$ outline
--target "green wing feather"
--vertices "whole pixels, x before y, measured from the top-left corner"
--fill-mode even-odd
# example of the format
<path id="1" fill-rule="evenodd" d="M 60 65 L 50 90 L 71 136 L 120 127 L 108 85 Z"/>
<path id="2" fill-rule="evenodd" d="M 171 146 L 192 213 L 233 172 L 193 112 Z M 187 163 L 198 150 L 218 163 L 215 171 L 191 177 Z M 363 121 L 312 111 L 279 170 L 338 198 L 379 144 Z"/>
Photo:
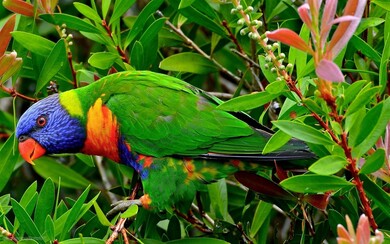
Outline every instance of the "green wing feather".
<path id="1" fill-rule="evenodd" d="M 108 76 L 84 88 L 83 93 L 96 94 L 103 94 L 104 102 L 117 117 L 121 133 L 130 144 L 133 151 L 142 154 L 157 157 L 176 155 L 192 156 L 209 153 L 234 154 L 260 154 L 271 134 L 265 131 L 255 129 L 242 120 L 227 112 L 216 108 L 220 101 L 201 90 L 192 86 L 185 82 L 175 78 L 161 74 L 145 71 L 136 71 L 132 72 L 123 72 Z"/>

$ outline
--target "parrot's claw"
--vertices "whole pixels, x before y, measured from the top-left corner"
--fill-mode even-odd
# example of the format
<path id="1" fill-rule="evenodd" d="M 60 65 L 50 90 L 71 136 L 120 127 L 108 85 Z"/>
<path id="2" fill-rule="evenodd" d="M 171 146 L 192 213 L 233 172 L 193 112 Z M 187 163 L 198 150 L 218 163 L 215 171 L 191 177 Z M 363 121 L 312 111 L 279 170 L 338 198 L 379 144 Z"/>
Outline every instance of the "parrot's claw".
<path id="1" fill-rule="evenodd" d="M 123 200 L 116 202 L 111 205 L 111 207 L 114 207 L 105 215 L 110 216 L 117 214 L 118 212 L 122 212 L 128 209 L 130 206 L 135 205 L 141 206 L 141 200 L 137 199 L 135 200 Z"/>

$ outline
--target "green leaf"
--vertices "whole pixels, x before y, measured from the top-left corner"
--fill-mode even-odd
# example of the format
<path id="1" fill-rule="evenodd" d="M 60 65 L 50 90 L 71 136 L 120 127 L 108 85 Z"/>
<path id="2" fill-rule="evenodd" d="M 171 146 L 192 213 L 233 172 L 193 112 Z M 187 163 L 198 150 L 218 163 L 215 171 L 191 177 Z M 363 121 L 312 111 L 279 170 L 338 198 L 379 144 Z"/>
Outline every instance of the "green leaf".
<path id="1" fill-rule="evenodd" d="M 289 50 L 288 61 L 289 63 L 294 64 L 295 64 L 297 74 L 302 74 L 303 71 L 306 66 L 307 60 L 307 55 L 309 55 L 305 52 L 290 46 Z M 308 42 L 309 41 L 310 33 L 310 29 L 306 26 L 308 25 L 302 25 L 299 35 L 304 41 Z M 297 79 L 303 78 L 299 76 L 298 75 Z"/>
<path id="2" fill-rule="evenodd" d="M 93 156 L 80 153 L 76 153 L 78 154 L 74 155 L 89 167 L 95 167 Z"/>
<path id="3" fill-rule="evenodd" d="M 388 1 L 386 0 L 372 0 L 371 3 L 374 3 L 379 6 L 388 11 L 390 11 L 390 6 Z"/>
<path id="4" fill-rule="evenodd" d="M 195 53 L 186 52 L 172 55 L 161 61 L 159 67 L 164 70 L 172 71 L 185 72 L 189 72 L 197 74 L 207 74 L 212 73 L 218 71 L 218 69 L 213 62 L 199 54 Z"/>
<path id="5" fill-rule="evenodd" d="M 290 136 L 281 130 L 280 130 L 275 133 L 272 136 L 268 141 L 264 148 L 262 152 L 262 154 L 266 154 L 274 151 L 280 148 L 288 142 L 291 138 L 291 136 Z"/>
<path id="6" fill-rule="evenodd" d="M 360 168 L 359 174 L 369 174 L 377 171 L 378 170 L 384 165 L 385 161 L 386 153 L 384 149 L 380 148 L 379 148 L 375 151 L 376 152 L 368 157 L 367 158 L 364 164 L 361 169 Z"/>
<path id="7" fill-rule="evenodd" d="M 362 89 L 365 85 L 369 86 L 371 85 L 366 83 L 368 82 L 365 80 L 361 80 L 353 83 L 345 90 L 344 95 L 344 99 L 343 106 L 345 106 L 347 105 L 354 100 L 359 92 L 363 90 Z"/>
<path id="8" fill-rule="evenodd" d="M 12 33 L 12 37 L 25 48 L 35 54 L 37 54 L 45 57 L 49 55 L 56 44 L 53 42 L 41 36 L 30 33 L 19 31 L 15 31 L 13 32 Z"/>
<path id="9" fill-rule="evenodd" d="M 97 12 L 93 9 L 87 5 L 86 5 L 82 3 L 74 2 L 73 4 L 78 11 L 82 14 L 88 18 L 89 18 L 93 20 L 97 23 L 101 24 L 102 20 Z"/>
<path id="10" fill-rule="evenodd" d="M 280 94 L 280 93 L 288 91 L 288 87 L 286 86 L 286 82 L 284 81 L 275 81 L 267 85 L 265 89 L 268 93 L 273 94 Z"/>
<path id="11" fill-rule="evenodd" d="M 50 178 L 45 181 L 39 194 L 38 199 L 35 210 L 34 219 L 34 221 L 38 228 L 41 233 L 43 233 L 45 229 L 45 225 L 46 217 L 52 213 L 53 208 L 55 200 L 55 188 L 52 180 Z"/>
<path id="12" fill-rule="evenodd" d="M 14 151 L 14 143 L 15 137 L 13 133 L 2 146 L 0 149 L 0 156 L 1 154 L 0 161 L 0 191 L 5 187 L 9 180 L 13 172 L 13 170 L 19 158 L 19 154 L 18 151 Z"/>
<path id="13" fill-rule="evenodd" d="M 304 175 L 300 175 L 291 177 L 284 180 L 279 184 L 289 190 L 300 193 L 317 193 L 331 191 L 336 191 L 346 187 L 351 187 L 354 185 L 350 182 L 349 182 L 342 178 L 334 176 L 317 175 L 311 174 Z"/>
<path id="14" fill-rule="evenodd" d="M 90 186 L 88 186 L 80 196 L 70 210 L 68 217 L 67 217 L 64 225 L 63 230 L 59 239 L 62 241 L 65 237 L 70 231 L 74 224 L 77 219 L 82 218 L 79 215 L 83 205 L 87 198 L 90 188 Z"/>
<path id="15" fill-rule="evenodd" d="M 61 178 L 61 186 L 66 187 L 77 189 L 82 189 L 87 187 L 91 183 L 81 175 L 69 167 L 62 164 L 57 163 L 56 161 L 51 158 L 47 157 L 42 157 L 42 158 L 35 160 L 35 164 L 33 167 L 36 172 L 44 178 L 51 178 L 55 183 L 59 183 L 59 178 Z"/>
<path id="16" fill-rule="evenodd" d="M 264 75 L 269 83 L 274 82 L 276 80 L 277 76 L 277 74 L 273 72 L 270 71 L 272 70 L 268 67 L 267 69 L 265 66 L 265 65 L 267 62 L 265 60 L 265 56 L 261 55 L 258 55 L 259 63 L 261 70 Z"/>
<path id="17" fill-rule="evenodd" d="M 379 87 L 373 87 L 359 93 L 355 99 L 352 102 L 348 108 L 345 115 L 346 116 L 350 115 L 359 110 L 359 109 L 367 104 L 372 101 L 373 97 L 379 92 Z"/>
<path id="18" fill-rule="evenodd" d="M 220 20 L 216 20 L 219 22 L 217 23 L 209 16 L 201 11 L 201 9 L 198 9 L 193 6 L 189 6 L 189 7 L 181 9 L 179 9 L 179 12 L 189 20 L 200 25 L 205 27 L 215 33 L 221 36 L 226 36 L 226 34 L 225 30 L 221 27 Z M 204 7 L 205 8 L 208 3 L 204 2 L 203 8 Z M 199 1 L 201 0 L 196 0 Z"/>
<path id="19" fill-rule="evenodd" d="M 334 145 L 335 143 L 327 136 L 320 131 L 312 127 L 299 122 L 283 120 L 278 120 L 280 121 L 272 121 L 273 124 L 281 130 L 293 137 L 294 137 L 309 143 L 327 145 Z"/>
<path id="20" fill-rule="evenodd" d="M 356 35 L 358 35 L 368 28 L 377 26 L 381 24 L 385 21 L 383 18 L 373 17 L 369 17 L 367 18 L 363 18 L 361 19 L 358 27 L 356 31 L 355 32 Z"/>
<path id="21" fill-rule="evenodd" d="M 105 226 L 112 226 L 112 225 L 97 203 L 96 202 L 93 204 L 95 209 L 96 215 L 97 216 L 100 223 Z"/>
<path id="22" fill-rule="evenodd" d="M 112 15 L 109 22 L 109 25 L 112 25 L 112 23 L 116 22 L 125 12 L 129 10 L 132 5 L 134 4 L 135 0 L 116 0 L 115 3 Z"/>
<path id="23" fill-rule="evenodd" d="M 61 244 L 81 244 L 79 243 L 86 244 L 104 244 L 105 242 L 104 240 L 95 238 L 93 237 L 78 237 L 80 238 L 69 239 L 61 241 Z"/>
<path id="24" fill-rule="evenodd" d="M 379 83 L 381 87 L 380 93 L 382 94 L 385 90 L 387 86 L 388 68 L 387 68 L 389 64 L 390 60 L 390 33 L 387 33 L 387 36 L 384 36 L 384 46 L 381 60 L 379 70 Z M 388 12 L 387 15 L 387 20 L 389 23 L 390 19 L 390 12 Z"/>
<path id="25" fill-rule="evenodd" d="M 7 194 L 0 197 L 0 216 L 5 215 L 9 212 L 12 208 L 13 207 L 9 206 L 11 197 L 10 198 L 10 194 Z"/>
<path id="26" fill-rule="evenodd" d="M 390 99 L 388 98 L 380 103 L 370 110 L 367 113 L 363 119 L 361 126 L 360 133 L 359 133 L 352 149 L 352 153 L 354 157 L 358 157 L 366 152 L 374 145 L 385 129 L 390 119 Z"/>
<path id="27" fill-rule="evenodd" d="M 229 111 L 234 111 L 234 112 L 251 110 L 252 109 L 259 107 L 269 102 L 279 96 L 279 94 L 271 94 L 266 91 L 262 91 L 264 92 L 258 92 L 250 94 L 240 96 L 229 100 L 219 105 L 217 108 L 222 110 Z"/>
<path id="28" fill-rule="evenodd" d="M 43 89 L 47 84 L 60 70 L 65 63 L 67 63 L 67 56 L 65 50 L 65 44 L 63 39 L 60 39 L 57 43 L 53 48 L 51 52 L 47 58 L 43 66 L 38 79 L 36 87 L 35 95 Z"/>
<path id="29" fill-rule="evenodd" d="M 171 240 L 176 240 L 181 239 L 181 227 L 180 222 L 178 218 L 176 215 L 172 215 L 172 217 L 170 218 L 167 230 L 167 235 L 170 241 Z"/>
<path id="30" fill-rule="evenodd" d="M 125 212 L 121 214 L 121 218 L 131 218 L 137 215 L 139 207 L 137 206 L 139 205 L 131 205 Z"/>
<path id="31" fill-rule="evenodd" d="M 135 42 L 131 51 L 131 63 L 134 68 L 135 66 L 135 69 L 141 69 L 144 65 L 144 51 L 142 43 L 139 41 L 135 41 Z"/>
<path id="32" fill-rule="evenodd" d="M 127 35 L 124 47 L 125 48 L 133 42 L 136 37 L 140 34 L 144 27 L 150 15 L 154 14 L 156 11 L 164 1 L 165 0 L 153 0 L 148 3 L 142 10 L 138 16 L 133 26 L 133 27 Z"/>
<path id="33" fill-rule="evenodd" d="M 382 189 L 379 185 L 374 182 L 368 177 L 365 175 L 360 175 L 361 180 L 363 181 L 363 185 L 364 189 L 367 194 L 369 199 L 375 203 L 379 208 L 387 217 L 388 218 L 390 218 L 390 207 L 389 209 L 390 203 L 390 198 L 389 194 Z"/>
<path id="34" fill-rule="evenodd" d="M 229 243 L 223 240 L 216 239 L 212 238 L 205 237 L 201 237 L 199 238 L 184 238 L 180 240 L 176 240 L 165 242 L 168 244 L 201 244 L 229 244 Z"/>
<path id="35" fill-rule="evenodd" d="M 111 2 L 111 0 L 102 0 L 102 11 L 103 19 L 106 19 L 107 14 L 110 8 Z"/>
<path id="36" fill-rule="evenodd" d="M 80 31 L 95 33 L 101 33 L 100 30 L 91 24 L 75 16 L 67 14 L 57 13 L 53 13 L 55 14 L 42 14 L 38 16 L 49 23 L 61 26 L 65 23 L 67 28 L 74 29 Z"/>
<path id="37" fill-rule="evenodd" d="M 264 201 L 259 201 L 253 219 L 249 234 L 251 238 L 254 238 L 258 232 L 260 228 L 265 222 L 271 213 L 272 209 L 272 204 L 268 203 Z"/>
<path id="38" fill-rule="evenodd" d="M 120 55 L 119 57 L 118 53 L 104 52 L 103 52 L 99 52 L 92 54 L 92 56 L 88 59 L 88 63 L 92 66 L 99 69 L 108 69 L 112 67 L 116 60 L 120 59 Z"/>
<path id="39" fill-rule="evenodd" d="M 158 49 L 158 36 L 159 32 L 164 25 L 166 20 L 165 18 L 160 18 L 153 22 L 142 35 L 139 40 L 139 41 L 142 45 L 142 47 L 148 47 L 143 49 L 143 63 L 142 67 L 136 69 L 148 69 L 153 64 L 157 57 Z"/>
<path id="40" fill-rule="evenodd" d="M 380 63 L 381 58 L 379 53 L 372 47 L 362 39 L 359 37 L 355 35 L 353 35 L 350 40 L 349 43 L 353 45 L 356 49 L 361 51 L 364 55 L 371 59 L 378 64 Z"/>
<path id="41" fill-rule="evenodd" d="M 334 155 L 330 155 L 325 157 L 321 158 L 314 163 L 309 168 L 310 171 L 320 175 L 331 175 L 336 173 L 345 167 L 348 163 L 345 158 L 338 156 Z"/>
<path id="42" fill-rule="evenodd" d="M 47 215 L 46 219 L 45 220 L 45 232 L 44 232 L 51 242 L 53 242 L 55 240 L 54 223 L 50 215 Z"/>
<path id="43" fill-rule="evenodd" d="M 225 179 L 222 179 L 214 183 L 210 184 L 207 185 L 208 190 L 212 207 L 218 219 L 228 220 L 229 219 L 228 214 L 228 201 L 227 188 Z"/>
<path id="44" fill-rule="evenodd" d="M 16 200 L 12 199 L 11 200 L 13 210 L 15 214 L 15 216 L 19 221 L 21 225 L 21 226 L 26 232 L 29 236 L 34 237 L 37 242 L 41 244 L 45 243 L 43 238 L 37 227 L 30 217 L 26 211 Z"/>

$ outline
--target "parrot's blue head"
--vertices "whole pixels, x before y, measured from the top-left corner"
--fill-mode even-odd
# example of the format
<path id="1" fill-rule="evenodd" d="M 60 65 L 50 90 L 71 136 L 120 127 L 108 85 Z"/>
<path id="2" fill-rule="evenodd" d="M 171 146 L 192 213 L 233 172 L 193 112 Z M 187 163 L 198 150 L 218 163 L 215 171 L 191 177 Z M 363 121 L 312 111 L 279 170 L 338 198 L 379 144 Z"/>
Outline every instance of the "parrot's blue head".
<path id="1" fill-rule="evenodd" d="M 60 103 L 58 94 L 54 94 L 32 105 L 21 117 L 17 125 L 16 132 L 16 136 L 19 142 L 19 150 L 24 159 L 29 163 L 33 163 L 33 160 L 39 158 L 45 154 L 68 153 L 74 153 L 79 151 L 83 146 L 86 136 L 85 128 L 78 119 L 70 116 Z"/>

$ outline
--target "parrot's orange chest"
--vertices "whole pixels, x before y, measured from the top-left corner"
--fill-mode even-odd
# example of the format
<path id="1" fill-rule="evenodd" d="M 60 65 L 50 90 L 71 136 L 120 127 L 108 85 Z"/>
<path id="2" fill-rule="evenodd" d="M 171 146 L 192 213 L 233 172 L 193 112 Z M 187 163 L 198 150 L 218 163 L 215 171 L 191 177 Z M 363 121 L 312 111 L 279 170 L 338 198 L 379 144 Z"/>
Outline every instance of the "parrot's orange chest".
<path id="1" fill-rule="evenodd" d="M 87 115 L 86 132 L 86 138 L 83 149 L 80 151 L 85 154 L 102 156 L 110 159 L 118 163 L 120 160 L 118 149 L 119 127 L 115 115 L 111 112 L 109 108 L 102 103 L 102 99 L 98 98 L 92 107 L 88 111 Z"/>

